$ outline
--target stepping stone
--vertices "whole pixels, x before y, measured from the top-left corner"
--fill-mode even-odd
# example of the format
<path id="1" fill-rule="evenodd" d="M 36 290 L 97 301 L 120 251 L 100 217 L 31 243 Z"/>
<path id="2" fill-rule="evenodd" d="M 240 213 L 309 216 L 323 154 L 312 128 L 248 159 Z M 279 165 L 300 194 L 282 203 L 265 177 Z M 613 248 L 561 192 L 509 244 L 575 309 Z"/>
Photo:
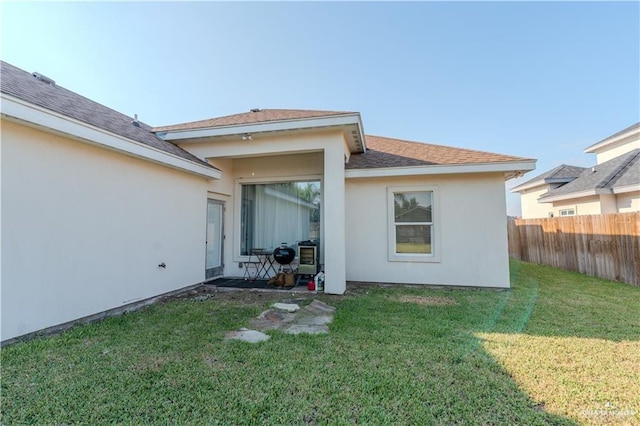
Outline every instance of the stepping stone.
<path id="1" fill-rule="evenodd" d="M 276 303 L 272 305 L 273 308 L 285 311 L 285 312 L 289 312 L 291 313 L 296 312 L 300 309 L 299 305 L 295 304 L 281 303 Z"/>
<path id="2" fill-rule="evenodd" d="M 251 321 L 251 327 L 261 331 L 281 328 L 285 324 L 291 323 L 295 318 L 297 314 L 277 310 L 275 309 L 271 309 L 261 313 L 259 316 Z"/>
<path id="3" fill-rule="evenodd" d="M 313 300 L 310 304 L 301 309 L 298 304 L 292 303 L 276 303 L 272 305 L 273 309 L 267 310 L 261 313 L 258 317 L 251 321 L 251 327 L 255 328 L 256 330 L 242 328 L 238 331 L 227 333 L 226 339 L 235 339 L 255 343 L 268 340 L 271 337 L 258 330 L 281 330 L 285 333 L 296 335 L 301 334 L 325 334 L 329 333 L 328 324 L 332 322 L 334 313 L 336 308 L 326 304 L 318 300 Z"/>
<path id="4" fill-rule="evenodd" d="M 332 316 L 326 315 L 319 315 L 321 316 L 314 315 L 310 315 L 302 315 L 297 318 L 293 323 L 297 325 L 314 326 L 326 325 L 332 322 Z"/>
<path id="5" fill-rule="evenodd" d="M 310 312 L 315 314 L 322 315 L 333 314 L 336 308 L 316 299 L 314 299 L 311 303 L 304 308 L 306 310 Z"/>
<path id="6" fill-rule="evenodd" d="M 296 335 L 304 333 L 307 334 L 328 334 L 329 331 L 327 325 L 312 325 L 296 324 L 292 324 L 284 330 L 286 333 Z"/>
<path id="7" fill-rule="evenodd" d="M 256 343 L 268 340 L 271 337 L 259 331 L 243 328 L 238 331 L 233 331 L 226 334 L 226 339 L 239 340 L 251 343 Z"/>

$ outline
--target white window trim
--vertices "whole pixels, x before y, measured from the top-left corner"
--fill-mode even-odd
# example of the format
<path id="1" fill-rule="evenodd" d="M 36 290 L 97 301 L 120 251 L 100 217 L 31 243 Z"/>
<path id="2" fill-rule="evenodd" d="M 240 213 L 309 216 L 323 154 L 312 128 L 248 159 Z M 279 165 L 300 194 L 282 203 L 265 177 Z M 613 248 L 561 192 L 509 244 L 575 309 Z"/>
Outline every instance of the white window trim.
<path id="1" fill-rule="evenodd" d="M 565 217 L 576 216 L 577 214 L 577 206 L 573 207 L 568 207 L 560 209 L 559 209 L 558 213 L 558 217 Z M 573 214 L 563 214 L 563 212 L 571 211 L 572 210 L 573 210 Z"/>
<path id="2" fill-rule="evenodd" d="M 388 260 L 392 262 L 423 262 L 432 263 L 441 262 L 441 224 L 439 211 L 440 201 L 439 187 L 435 185 L 429 186 L 407 186 L 387 187 L 388 229 Z M 400 192 L 432 192 L 432 225 L 433 229 L 432 242 L 432 254 L 402 254 L 396 253 L 396 245 L 395 241 L 396 235 L 396 231 L 394 217 L 394 194 Z"/>
<path id="3" fill-rule="evenodd" d="M 240 228 L 242 199 L 242 185 L 279 183 L 284 182 L 313 181 L 319 181 L 322 189 L 324 188 L 324 180 L 322 175 L 302 175 L 298 176 L 274 177 L 252 178 L 236 178 L 234 185 L 234 210 L 233 217 L 234 229 L 238 232 L 234 232 L 233 245 L 233 251 L 232 262 L 245 262 L 249 260 L 249 256 L 240 254 L 241 242 Z M 324 190 L 322 190 L 322 208 L 320 214 L 321 224 L 324 223 L 324 209 L 325 195 Z M 324 230 L 321 225 L 321 242 L 324 240 Z"/>

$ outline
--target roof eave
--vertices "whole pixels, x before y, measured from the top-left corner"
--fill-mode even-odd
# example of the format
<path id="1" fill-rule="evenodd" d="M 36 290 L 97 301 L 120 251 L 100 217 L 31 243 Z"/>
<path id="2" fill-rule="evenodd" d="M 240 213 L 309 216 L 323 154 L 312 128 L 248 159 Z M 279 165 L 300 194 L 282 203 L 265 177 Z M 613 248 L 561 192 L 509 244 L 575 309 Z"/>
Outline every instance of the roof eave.
<path id="1" fill-rule="evenodd" d="M 595 188 L 588 190 L 555 195 L 546 195 L 538 198 L 538 202 L 542 203 L 546 203 L 586 197 L 598 195 L 603 194 L 610 194 L 612 191 L 606 188 Z"/>
<path id="2" fill-rule="evenodd" d="M 195 129 L 160 131 L 155 134 L 166 141 L 184 141 L 197 142 L 204 141 L 208 138 L 260 133 L 278 132 L 333 127 L 356 126 L 358 134 L 348 138 L 349 146 L 352 153 L 364 153 L 366 149 L 362 120 L 359 113 L 348 113 L 332 116 L 311 117 L 302 119 L 292 119 L 235 125 L 219 126 Z"/>
<path id="3" fill-rule="evenodd" d="M 551 177 L 547 178 L 536 179 L 536 180 L 524 183 L 515 187 L 510 190 L 512 192 L 518 192 L 530 189 L 549 184 L 558 183 L 569 183 L 578 178 L 577 177 L 555 178 Z"/>
<path id="4" fill-rule="evenodd" d="M 636 192 L 640 191 L 640 184 L 630 184 L 632 185 L 627 185 L 615 187 L 612 190 L 614 194 L 627 193 L 632 192 Z"/>
<path id="5" fill-rule="evenodd" d="M 513 178 L 527 171 L 535 169 L 535 160 L 530 161 L 501 162 L 489 163 L 455 164 L 431 165 L 404 167 L 367 168 L 357 169 L 349 169 L 345 170 L 345 177 L 353 179 L 358 178 L 391 177 L 396 176 L 436 175 L 449 174 L 491 173 L 505 173 L 505 180 Z"/>
<path id="6" fill-rule="evenodd" d="M 54 132 L 67 135 L 77 140 L 124 154 L 130 156 L 139 158 L 176 169 L 210 179 L 221 179 L 222 175 L 221 171 L 189 160 L 167 152 L 122 136 L 33 104 L 2 92 L 2 116 L 10 120 L 23 123 L 30 126 L 48 129 Z"/>
<path id="7" fill-rule="evenodd" d="M 636 136 L 640 137 L 640 123 L 636 123 L 628 128 L 623 130 L 596 143 L 588 147 L 584 151 L 584 153 L 596 153 L 600 150 L 618 142 L 622 141 L 623 139 L 631 137 Z"/>
<path id="8" fill-rule="evenodd" d="M 543 186 L 547 184 L 544 179 L 538 179 L 532 182 L 526 182 L 511 189 L 510 192 L 515 193 L 513 192 L 518 192 L 538 187 Z"/>

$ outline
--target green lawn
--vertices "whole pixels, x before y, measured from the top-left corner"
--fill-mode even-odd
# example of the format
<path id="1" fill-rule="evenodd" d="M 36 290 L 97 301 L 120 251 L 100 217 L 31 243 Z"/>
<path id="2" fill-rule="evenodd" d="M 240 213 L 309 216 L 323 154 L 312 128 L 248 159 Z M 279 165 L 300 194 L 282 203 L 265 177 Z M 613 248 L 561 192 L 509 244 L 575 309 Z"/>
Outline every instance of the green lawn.
<path id="1" fill-rule="evenodd" d="M 223 339 L 225 332 L 244 326 L 275 299 L 271 293 L 217 293 L 205 301 L 195 301 L 192 297 L 152 306 L 140 312 L 74 328 L 62 334 L 2 348 L 2 424 L 134 423 L 311 424 L 509 424 L 640 423 L 640 288 L 540 266 L 512 262 L 512 291 L 427 289 L 421 288 L 357 288 L 344 297 L 325 296 L 321 298 L 338 308 L 329 336 L 293 336 L 271 331 L 272 339 L 256 345 Z"/>

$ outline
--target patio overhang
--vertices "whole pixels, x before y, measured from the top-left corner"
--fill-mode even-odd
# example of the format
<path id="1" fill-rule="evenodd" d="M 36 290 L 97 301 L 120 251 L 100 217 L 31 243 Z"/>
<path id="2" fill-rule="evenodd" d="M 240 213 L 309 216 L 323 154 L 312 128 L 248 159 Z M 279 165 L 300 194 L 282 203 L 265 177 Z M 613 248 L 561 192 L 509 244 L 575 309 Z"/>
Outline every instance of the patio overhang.
<path id="1" fill-rule="evenodd" d="M 275 121 L 236 125 L 220 126 L 205 128 L 182 130 L 173 130 L 157 132 L 157 136 L 165 140 L 180 144 L 191 143 L 209 142 L 213 139 L 230 140 L 228 139 L 247 140 L 261 134 L 287 133 L 327 129 L 339 129 L 343 131 L 345 139 L 351 153 L 364 153 L 366 149 L 363 127 L 360 113 L 350 113 L 334 116 L 318 117 Z"/>

